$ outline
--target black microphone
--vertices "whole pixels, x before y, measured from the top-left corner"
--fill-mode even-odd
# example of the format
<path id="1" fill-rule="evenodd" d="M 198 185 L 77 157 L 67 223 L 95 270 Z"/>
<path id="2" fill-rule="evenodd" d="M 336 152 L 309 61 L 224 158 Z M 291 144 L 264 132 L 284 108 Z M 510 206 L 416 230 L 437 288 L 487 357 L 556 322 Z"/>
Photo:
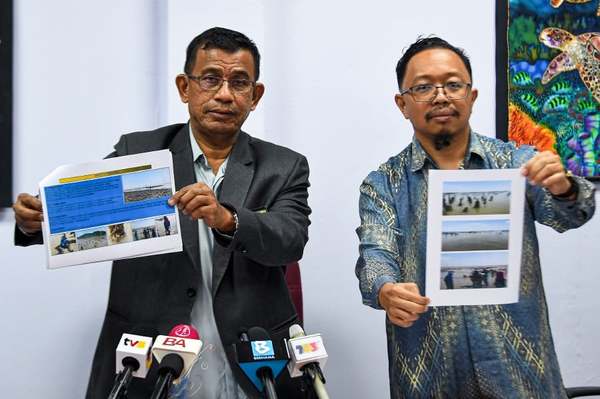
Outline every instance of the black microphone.
<path id="1" fill-rule="evenodd" d="M 277 399 L 277 395 L 275 387 L 275 380 L 281 372 L 289 360 L 285 346 L 278 342 L 273 342 L 265 329 L 258 327 L 253 327 L 248 330 L 247 334 L 242 334 L 240 338 L 240 342 L 235 346 L 238 363 L 248 378 L 260 392 L 264 392 L 268 399 Z"/>
<path id="2" fill-rule="evenodd" d="M 191 369 L 198 358 L 202 345 L 197 331 L 193 326 L 182 324 L 172 328 L 168 336 L 160 335 L 158 336 L 152 349 L 152 353 L 160 363 L 158 369 L 158 378 L 151 399 L 166 399 L 172 384 L 176 380 L 183 374 L 187 373 Z"/>
<path id="3" fill-rule="evenodd" d="M 166 399 L 168 396 L 168 392 L 174 380 L 178 378 L 183 370 L 184 364 L 183 358 L 179 355 L 175 353 L 169 353 L 163 357 L 158 368 L 158 379 L 155 385 L 155 388 L 151 396 L 151 399 Z"/>
<path id="4" fill-rule="evenodd" d="M 114 399 L 125 398 L 130 384 L 133 377 L 145 378 L 151 363 L 151 358 L 150 349 L 152 345 L 152 338 L 144 336 L 129 334 L 123 334 L 116 351 L 116 369 L 117 375 L 110 393 L 107 399 Z"/>

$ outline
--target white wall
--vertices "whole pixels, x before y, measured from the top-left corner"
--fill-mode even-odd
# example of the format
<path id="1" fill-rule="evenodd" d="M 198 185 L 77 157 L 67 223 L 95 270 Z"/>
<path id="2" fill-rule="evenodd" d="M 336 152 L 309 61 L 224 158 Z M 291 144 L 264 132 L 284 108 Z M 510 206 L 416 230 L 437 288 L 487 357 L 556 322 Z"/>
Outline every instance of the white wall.
<path id="1" fill-rule="evenodd" d="M 268 88 L 262 103 L 244 127 L 253 134 L 291 147 L 307 156 L 311 166 L 310 204 L 313 210 L 310 238 L 302 264 L 307 332 L 323 332 L 330 355 L 326 373 L 332 398 L 380 398 L 388 396 L 387 361 L 383 313 L 362 306 L 353 267 L 357 256 L 358 186 L 367 173 L 408 144 L 412 129 L 392 103 L 396 87 L 394 68 L 401 51 L 421 34 L 435 33 L 466 49 L 472 58 L 475 86 L 481 90 L 471 123 L 478 132 L 494 135 L 494 49 L 493 2 L 422 0 L 418 2 L 355 2 L 307 0 L 288 2 L 274 0 L 230 1 L 217 6 L 195 1 L 131 0 L 124 2 L 19 0 L 15 5 L 15 191 L 35 192 L 37 181 L 58 164 L 98 158 L 108 153 L 120 134 L 187 119 L 174 87 L 174 76 L 182 70 L 185 47 L 194 34 L 215 25 L 241 30 L 256 41 L 263 56 L 261 79 Z M 42 397 L 53 398 L 83 397 L 91 359 L 107 301 L 109 270 L 108 263 L 48 271 L 41 248 L 16 248 L 12 246 L 13 213 L 0 212 L 0 319 L 5 322 L 0 334 L 5 360 L 0 366 L 2 381 L 13 381 L 3 395 L 16 398 Z M 543 265 L 553 331 L 566 385 L 600 384 L 600 348 L 597 343 L 600 320 L 596 315 L 600 300 L 595 291 L 600 272 L 593 255 L 600 232 L 600 219 L 596 217 L 582 229 L 559 235 L 544 228 L 539 230 Z"/>

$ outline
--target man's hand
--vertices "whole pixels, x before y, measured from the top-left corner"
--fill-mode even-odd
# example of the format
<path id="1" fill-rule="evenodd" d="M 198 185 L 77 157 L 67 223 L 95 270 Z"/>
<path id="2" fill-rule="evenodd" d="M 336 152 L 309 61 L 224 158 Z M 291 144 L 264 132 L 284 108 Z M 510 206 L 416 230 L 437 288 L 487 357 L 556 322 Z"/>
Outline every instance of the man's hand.
<path id="1" fill-rule="evenodd" d="M 415 321 L 419 318 L 420 314 L 424 313 L 428 310 L 429 298 L 420 295 L 417 285 L 414 283 L 385 283 L 380 289 L 378 297 L 380 305 L 384 308 L 388 317 L 392 323 L 398 326 L 406 328 L 412 326 Z"/>
<path id="2" fill-rule="evenodd" d="M 15 215 L 15 219 L 17 224 L 22 231 L 28 234 L 34 234 L 41 231 L 41 223 L 43 220 L 43 214 L 42 203 L 38 198 L 26 193 L 22 193 L 18 195 L 16 203 L 12 205 Z"/>
<path id="3" fill-rule="evenodd" d="M 216 229 L 224 233 L 231 233 L 235 228 L 235 220 L 232 213 L 218 202 L 214 193 L 205 183 L 196 183 L 182 188 L 171 197 L 168 202 L 170 206 L 176 206 L 181 210 L 183 214 L 187 215 L 194 219 L 202 219 L 208 227 Z"/>
<path id="4" fill-rule="evenodd" d="M 522 167 L 522 174 L 527 177 L 532 185 L 539 185 L 549 190 L 554 195 L 559 195 L 566 193 L 570 190 L 572 183 L 567 177 L 564 167 L 559 156 L 549 151 L 545 151 L 537 154 Z"/>

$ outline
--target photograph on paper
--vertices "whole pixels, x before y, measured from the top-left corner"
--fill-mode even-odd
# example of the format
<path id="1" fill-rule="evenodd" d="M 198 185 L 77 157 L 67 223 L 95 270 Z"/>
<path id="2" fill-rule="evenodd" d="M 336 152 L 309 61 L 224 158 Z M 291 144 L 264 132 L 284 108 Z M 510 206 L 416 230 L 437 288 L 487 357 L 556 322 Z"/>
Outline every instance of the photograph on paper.
<path id="1" fill-rule="evenodd" d="M 523 223 L 523 212 L 525 204 L 525 179 L 518 169 L 495 169 L 491 170 L 430 170 L 428 185 L 428 218 L 425 295 L 431 299 L 431 306 L 479 305 L 512 303 L 518 301 Z"/>
<path id="2" fill-rule="evenodd" d="M 49 267 L 57 267 L 137 256 L 143 256 L 171 251 L 180 251 L 182 247 L 177 210 L 168 204 L 168 200 L 175 191 L 172 167 L 172 156 L 168 150 L 108 159 L 92 163 L 59 167 L 40 184 L 40 195 L 46 217 L 44 228 L 45 237 L 49 236 Z"/>
<path id="3" fill-rule="evenodd" d="M 444 290 L 459 289 L 498 288 L 505 288 L 507 284 L 508 260 L 508 251 L 486 251 L 484 252 L 444 252 L 441 256 L 441 275 L 440 288 Z"/>
<path id="4" fill-rule="evenodd" d="M 508 250 L 509 226 L 509 220 L 505 219 L 447 220 L 442 221 L 442 251 L 468 251 L 491 250 Z"/>
<path id="5" fill-rule="evenodd" d="M 152 199 L 160 199 L 169 198 L 172 194 L 170 177 L 168 168 L 162 168 L 160 169 L 150 170 L 136 173 L 126 174 L 121 177 L 124 195 L 124 199 L 125 203 L 144 201 Z"/>
<path id="6" fill-rule="evenodd" d="M 511 182 L 506 180 L 492 181 L 448 181 L 443 184 L 443 215 L 447 216 L 454 215 L 475 215 L 508 214 L 510 211 L 510 188 Z"/>

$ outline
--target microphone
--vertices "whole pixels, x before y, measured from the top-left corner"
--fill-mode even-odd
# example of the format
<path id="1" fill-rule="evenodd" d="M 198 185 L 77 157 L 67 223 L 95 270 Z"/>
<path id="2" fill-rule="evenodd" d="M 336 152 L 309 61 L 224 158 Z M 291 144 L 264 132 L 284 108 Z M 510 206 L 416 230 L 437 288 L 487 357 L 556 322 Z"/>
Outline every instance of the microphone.
<path id="1" fill-rule="evenodd" d="M 238 363 L 248 378 L 260 392 L 264 392 L 268 399 L 277 399 L 277 394 L 275 388 L 275 380 L 288 362 L 288 357 L 284 346 L 277 342 L 273 342 L 265 329 L 258 327 L 254 327 L 249 329 L 247 333 L 242 334 L 240 342 L 235 346 Z"/>
<path id="2" fill-rule="evenodd" d="M 198 333 L 193 326 L 186 325 L 177 325 L 171 329 L 169 336 L 162 335 L 158 336 L 152 349 L 152 353 L 159 363 L 158 372 L 159 376 L 155 386 L 151 399 L 158 399 L 165 398 L 172 384 L 177 382 L 181 376 L 185 376 L 196 362 L 202 346 Z"/>
<path id="3" fill-rule="evenodd" d="M 143 336 L 124 333 L 116 349 L 116 377 L 108 399 L 116 399 L 126 397 L 128 388 L 133 377 L 141 378 L 145 378 L 151 365 L 152 358 L 150 354 L 150 349 L 152 346 L 152 338 Z"/>
<path id="4" fill-rule="evenodd" d="M 184 362 L 182 357 L 175 353 L 167 353 L 162 359 L 159 366 L 158 371 L 159 376 L 150 399 L 166 399 L 168 396 L 168 392 L 175 379 L 179 378 L 184 367 Z"/>
<path id="5" fill-rule="evenodd" d="M 320 334 L 306 335 L 303 329 L 299 325 L 295 324 L 289 328 L 290 339 L 288 342 L 288 347 L 290 355 L 290 363 L 288 363 L 288 370 L 291 377 L 297 377 L 304 376 L 312 385 L 316 395 L 320 399 L 329 399 L 325 386 L 325 380 L 322 369 L 325 365 L 328 356 L 324 346 L 322 338 Z"/>

